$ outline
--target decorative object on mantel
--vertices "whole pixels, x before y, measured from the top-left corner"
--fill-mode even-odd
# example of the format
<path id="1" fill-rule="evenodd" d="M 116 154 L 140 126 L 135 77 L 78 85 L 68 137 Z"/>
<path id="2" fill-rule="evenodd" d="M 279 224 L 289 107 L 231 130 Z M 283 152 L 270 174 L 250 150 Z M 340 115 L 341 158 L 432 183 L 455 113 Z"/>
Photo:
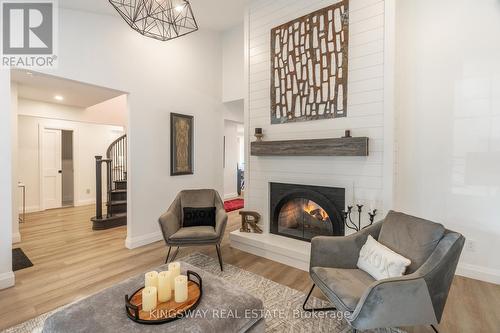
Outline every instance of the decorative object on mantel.
<path id="1" fill-rule="evenodd" d="M 335 118 L 347 116 L 347 107 L 349 16 L 349 0 L 344 0 L 286 23 L 272 29 L 271 34 L 271 118 L 272 124 Z"/>
<path id="2" fill-rule="evenodd" d="M 261 216 L 259 213 L 252 211 L 240 211 L 239 213 L 241 216 L 241 221 L 242 225 L 240 229 L 240 232 L 244 232 L 248 233 L 252 232 L 260 234 L 263 233 L 262 229 L 257 225 L 260 220 L 261 220 Z M 249 226 L 251 227 L 252 231 L 250 230 Z"/>
<path id="3" fill-rule="evenodd" d="M 170 122 L 170 132 L 171 136 L 170 145 L 171 176 L 186 175 L 190 175 L 194 173 L 193 168 L 193 146 L 194 120 L 193 116 L 171 113 Z"/>
<path id="4" fill-rule="evenodd" d="M 128 0 L 108 0 L 131 28 L 145 36 L 163 41 L 167 41 L 173 39 L 189 34 L 198 30 L 198 26 L 193 14 L 189 1 L 185 0 L 150 0 L 146 1 Z"/>
<path id="5" fill-rule="evenodd" d="M 358 220 L 357 224 L 353 221 L 351 216 L 353 208 L 355 207 L 351 206 L 347 206 L 347 213 L 346 211 L 342 211 L 342 213 L 346 227 L 357 232 L 370 226 L 373 224 L 375 217 L 377 213 L 377 209 L 372 209 L 372 210 L 368 212 L 370 223 L 364 227 L 363 228 L 361 224 L 363 205 L 356 205 L 358 214 Z"/>
<path id="6" fill-rule="evenodd" d="M 344 134 L 343 138 L 349 138 L 353 137 L 351 135 L 351 131 L 349 130 L 345 130 L 345 136 Z"/>
<path id="7" fill-rule="evenodd" d="M 251 155 L 254 156 L 369 156 L 369 137 L 351 137 L 349 138 L 310 139 L 302 140 L 268 141 L 251 142 Z"/>
<path id="8" fill-rule="evenodd" d="M 172 295 L 167 302 L 159 302 L 156 293 L 158 288 L 154 287 L 143 287 L 134 292 L 131 297 L 125 296 L 126 313 L 129 318 L 137 323 L 150 325 L 167 323 L 182 318 L 197 307 L 202 297 L 202 280 L 199 274 L 188 269 L 187 276 L 180 275 L 175 278 L 175 290 L 171 290 Z M 193 276 L 197 280 L 192 280 Z M 147 310 L 143 309 L 145 305 Z"/>
<path id="9" fill-rule="evenodd" d="M 254 135 L 259 142 L 262 141 L 263 137 L 263 133 L 262 128 L 255 128 L 255 133 Z"/>

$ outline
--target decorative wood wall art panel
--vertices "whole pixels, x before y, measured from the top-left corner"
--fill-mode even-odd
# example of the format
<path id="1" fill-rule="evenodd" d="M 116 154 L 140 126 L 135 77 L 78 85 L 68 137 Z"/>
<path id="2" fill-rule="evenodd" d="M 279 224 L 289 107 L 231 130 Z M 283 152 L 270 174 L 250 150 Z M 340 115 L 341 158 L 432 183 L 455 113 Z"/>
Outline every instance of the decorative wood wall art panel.
<path id="1" fill-rule="evenodd" d="M 290 122 L 347 117 L 347 82 L 348 72 L 349 0 L 344 0 L 325 8 L 296 19 L 272 29 L 271 34 L 271 123 L 276 124 Z"/>
<path id="2" fill-rule="evenodd" d="M 170 126 L 171 142 L 170 153 L 171 167 L 171 176 L 186 175 L 190 175 L 194 173 L 193 168 L 193 162 L 194 156 L 193 152 L 194 118 L 193 116 L 171 113 L 170 118 Z"/>

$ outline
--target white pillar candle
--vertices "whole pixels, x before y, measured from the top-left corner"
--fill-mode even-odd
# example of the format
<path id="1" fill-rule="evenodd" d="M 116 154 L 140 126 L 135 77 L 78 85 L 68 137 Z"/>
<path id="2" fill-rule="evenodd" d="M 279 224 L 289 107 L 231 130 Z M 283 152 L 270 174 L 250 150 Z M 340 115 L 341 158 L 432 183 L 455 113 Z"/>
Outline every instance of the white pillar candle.
<path id="1" fill-rule="evenodd" d="M 180 263 L 178 262 L 173 262 L 168 265 L 168 271 L 172 272 L 171 273 L 171 282 L 172 290 L 175 290 L 175 278 L 180 275 Z"/>
<path id="2" fill-rule="evenodd" d="M 145 287 L 142 291 L 142 311 L 147 311 L 145 312 L 151 311 L 155 309 L 157 305 L 157 288 L 155 287 Z"/>
<path id="3" fill-rule="evenodd" d="M 182 303 L 188 300 L 188 281 L 187 276 L 181 275 L 180 275 L 175 278 L 175 302 L 178 303 Z"/>
<path id="4" fill-rule="evenodd" d="M 166 302 L 170 300 L 172 295 L 172 291 L 171 272 L 169 271 L 163 271 L 158 274 L 158 301 L 161 302 Z"/>
<path id="5" fill-rule="evenodd" d="M 153 287 L 158 288 L 158 272 L 154 271 L 152 271 L 145 274 L 145 287 Z"/>

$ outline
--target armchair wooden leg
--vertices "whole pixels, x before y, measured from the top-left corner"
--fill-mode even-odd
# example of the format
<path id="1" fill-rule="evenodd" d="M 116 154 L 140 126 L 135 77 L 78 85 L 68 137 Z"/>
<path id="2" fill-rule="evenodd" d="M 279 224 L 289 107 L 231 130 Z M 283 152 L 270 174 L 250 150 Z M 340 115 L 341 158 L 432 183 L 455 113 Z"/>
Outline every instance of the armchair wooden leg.
<path id="1" fill-rule="evenodd" d="M 170 257 L 171 248 L 170 246 L 169 248 L 165 262 L 166 265 L 168 263 L 169 255 Z"/>
<path id="2" fill-rule="evenodd" d="M 223 263 L 221 255 L 220 244 L 217 244 L 216 247 L 217 252 L 218 256 L 219 263 L 220 265 L 221 271 L 223 271 Z"/>
<path id="3" fill-rule="evenodd" d="M 172 259 L 169 261 L 173 262 L 177 256 L 179 252 L 179 247 L 180 249 L 179 245 L 173 255 Z M 169 252 L 170 254 L 170 249 Z"/>
<path id="4" fill-rule="evenodd" d="M 433 330 L 435 333 L 439 333 L 438 329 L 432 324 L 430 325 Z"/>
<path id="5" fill-rule="evenodd" d="M 334 307 L 318 308 L 313 309 L 311 308 L 306 308 L 306 304 L 308 301 L 315 287 L 315 284 L 313 284 L 311 289 L 308 294 L 303 304 L 303 310 L 306 311 L 310 312 L 321 311 L 334 311 L 338 310 Z"/>

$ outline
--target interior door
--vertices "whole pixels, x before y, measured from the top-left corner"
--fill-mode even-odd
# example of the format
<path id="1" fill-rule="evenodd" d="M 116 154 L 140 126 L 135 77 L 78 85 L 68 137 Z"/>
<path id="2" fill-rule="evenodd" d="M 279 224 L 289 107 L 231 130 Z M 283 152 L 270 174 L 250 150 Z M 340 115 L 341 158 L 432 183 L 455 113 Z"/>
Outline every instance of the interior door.
<path id="1" fill-rule="evenodd" d="M 43 129 L 42 148 L 42 193 L 43 209 L 50 209 L 62 207 L 62 161 L 61 138 L 61 130 L 49 129 Z"/>

